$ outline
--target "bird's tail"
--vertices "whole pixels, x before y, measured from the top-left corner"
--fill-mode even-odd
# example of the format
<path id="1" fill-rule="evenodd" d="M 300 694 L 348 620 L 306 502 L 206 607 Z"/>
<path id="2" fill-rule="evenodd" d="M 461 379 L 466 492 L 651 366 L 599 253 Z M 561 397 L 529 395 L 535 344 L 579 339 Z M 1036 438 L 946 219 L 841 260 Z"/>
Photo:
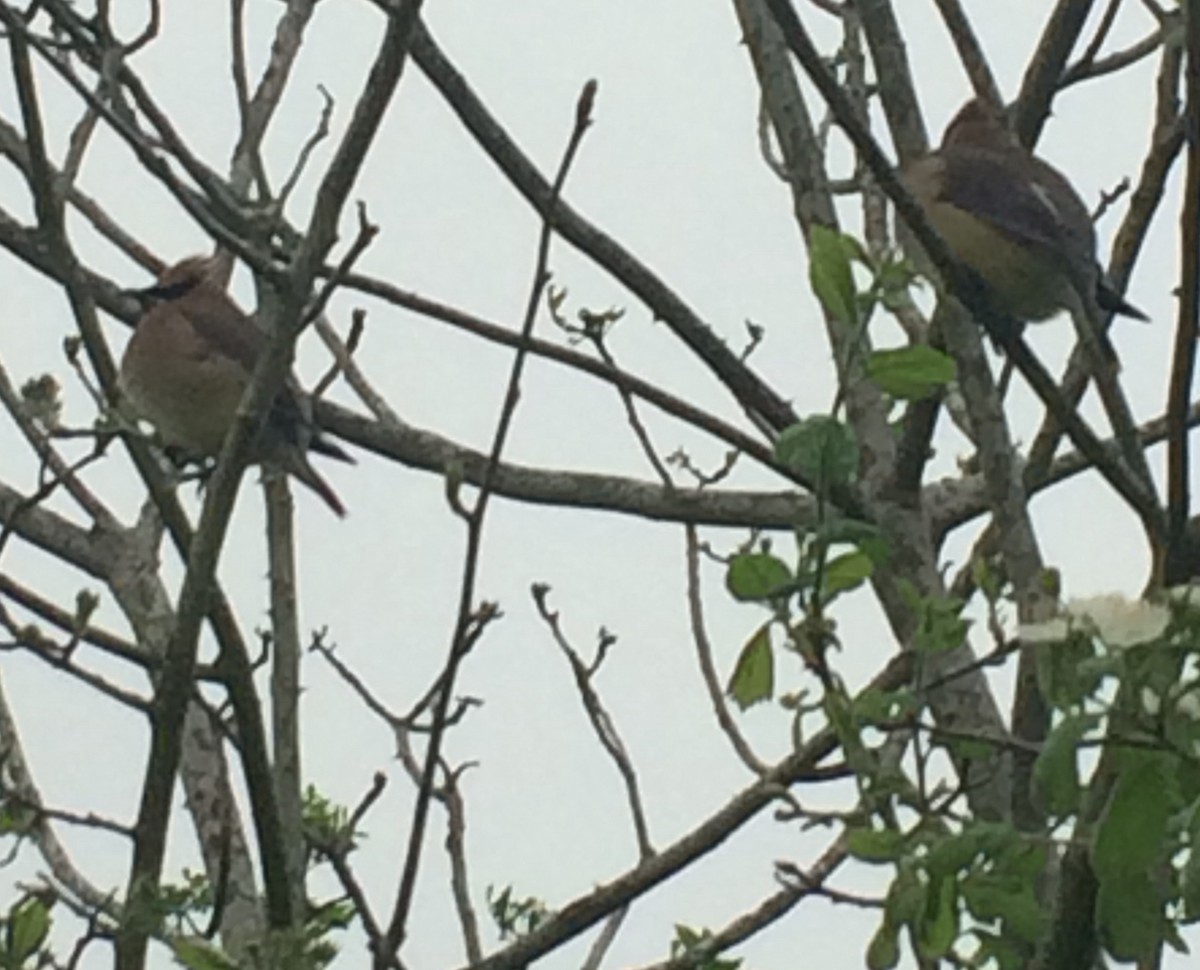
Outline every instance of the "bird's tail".
<path id="1" fill-rule="evenodd" d="M 352 464 L 356 463 L 354 458 L 334 442 L 325 436 L 322 432 L 314 430 L 308 444 L 310 450 L 331 458 Z"/>
<path id="2" fill-rule="evenodd" d="M 1148 321 L 1149 317 L 1142 311 L 1125 300 L 1122 296 L 1102 274 L 1097 284 L 1096 301 L 1100 308 L 1108 312 L 1121 315 L 1142 321 Z"/>
<path id="3" fill-rule="evenodd" d="M 287 456 L 285 467 L 289 474 L 318 494 L 338 517 L 345 517 L 347 510 L 337 494 L 324 478 L 312 467 L 305 454 L 294 449 Z M 353 460 L 346 456 L 346 460 Z"/>

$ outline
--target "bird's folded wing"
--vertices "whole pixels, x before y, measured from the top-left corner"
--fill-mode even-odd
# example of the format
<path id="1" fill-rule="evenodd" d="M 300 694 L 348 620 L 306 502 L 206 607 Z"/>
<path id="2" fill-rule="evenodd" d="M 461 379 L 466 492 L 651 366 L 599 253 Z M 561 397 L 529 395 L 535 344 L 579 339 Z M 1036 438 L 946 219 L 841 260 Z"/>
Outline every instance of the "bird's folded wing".
<path id="1" fill-rule="evenodd" d="M 1004 153 L 987 150 L 976 150 L 963 147 L 937 155 L 941 167 L 938 198 L 984 221 L 1023 247 L 1042 250 L 1049 254 L 1059 254 L 1072 242 L 1067 238 L 1072 234 L 1063 214 L 1051 199 L 1050 194 L 1031 181 L 1024 165 Z"/>
<path id="2" fill-rule="evenodd" d="M 192 304 L 187 307 L 185 315 L 198 337 L 198 342 L 206 346 L 210 353 L 238 364 L 248 375 L 252 373 L 265 344 L 264 335 L 257 329 L 252 320 L 235 307 L 235 313 L 228 312 L 218 303 L 214 302 L 213 306 Z"/>

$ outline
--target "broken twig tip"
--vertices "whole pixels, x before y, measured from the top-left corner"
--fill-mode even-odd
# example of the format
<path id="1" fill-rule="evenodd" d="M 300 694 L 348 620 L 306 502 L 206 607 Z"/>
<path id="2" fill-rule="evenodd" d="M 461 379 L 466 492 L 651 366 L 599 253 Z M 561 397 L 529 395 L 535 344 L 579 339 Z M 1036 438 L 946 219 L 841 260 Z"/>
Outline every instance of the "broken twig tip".
<path id="1" fill-rule="evenodd" d="M 577 103 L 577 125 L 582 127 L 590 124 L 592 112 L 599 83 L 594 79 L 589 79 L 584 86 Z"/>

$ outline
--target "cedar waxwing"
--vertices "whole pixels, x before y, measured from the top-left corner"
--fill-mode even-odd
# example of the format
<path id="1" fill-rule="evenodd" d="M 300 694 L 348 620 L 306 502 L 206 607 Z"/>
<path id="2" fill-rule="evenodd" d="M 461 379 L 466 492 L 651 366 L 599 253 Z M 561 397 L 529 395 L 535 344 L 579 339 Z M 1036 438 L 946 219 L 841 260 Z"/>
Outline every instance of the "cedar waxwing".
<path id="1" fill-rule="evenodd" d="M 196 255 L 165 270 L 154 287 L 137 292 L 156 301 L 141 318 L 125 350 L 120 367 L 118 387 L 138 416 L 152 422 L 166 443 L 192 458 L 217 456 L 267 338 L 214 279 L 214 259 Z M 353 458 L 321 434 L 312 420 L 311 404 L 290 375 L 277 396 L 252 452 L 251 462 L 271 464 L 285 471 L 315 491 L 340 516 L 345 516 L 345 508 L 329 484 L 309 465 L 308 449 L 350 463 Z"/>
<path id="2" fill-rule="evenodd" d="M 983 281 L 997 310 L 1023 321 L 1042 321 L 1062 310 L 1082 309 L 1086 316 L 1095 317 L 1097 308 L 1145 320 L 1147 316 L 1127 302 L 1110 286 L 1096 260 L 1096 238 L 1093 223 L 1085 205 L 1063 174 L 1025 149 L 1010 131 L 1000 110 L 976 98 L 962 108 L 947 127 L 940 148 L 905 168 L 904 180 L 954 255 Z"/>

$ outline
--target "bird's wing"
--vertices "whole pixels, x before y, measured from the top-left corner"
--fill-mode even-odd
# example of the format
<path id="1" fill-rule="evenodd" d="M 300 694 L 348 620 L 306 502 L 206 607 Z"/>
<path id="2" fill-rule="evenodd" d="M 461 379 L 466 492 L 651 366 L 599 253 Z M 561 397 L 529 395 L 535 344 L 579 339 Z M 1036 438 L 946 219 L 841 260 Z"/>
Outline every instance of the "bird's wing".
<path id="1" fill-rule="evenodd" d="M 265 346 L 266 338 L 253 319 L 222 293 L 219 300 L 216 294 L 207 299 L 190 301 L 185 313 L 196 335 L 200 356 L 236 362 L 248 380 Z M 267 422 L 285 443 L 306 448 L 310 445 L 314 429 L 310 408 L 293 375 L 289 375 L 272 403 Z"/>
<path id="2" fill-rule="evenodd" d="M 1060 193 L 1062 185 L 1051 186 L 1037 180 L 1038 171 L 1024 158 L 1009 153 L 963 146 L 939 153 L 942 171 L 939 198 L 987 222 L 1022 246 L 1035 247 L 1049 254 L 1078 253 L 1090 243 L 1089 256 L 1095 240 L 1079 238 L 1074 192 L 1068 187 L 1070 203 L 1064 201 Z M 1065 185 L 1065 181 L 1055 170 L 1045 167 Z M 1070 211 L 1063 211 L 1063 205 L 1071 205 Z"/>
<path id="3" fill-rule="evenodd" d="M 248 374 L 252 372 L 263 349 L 265 338 L 248 316 L 228 298 L 219 301 L 215 294 L 211 299 L 190 301 L 179 308 L 190 324 L 197 338 L 196 343 L 205 353 L 235 362 Z"/>

